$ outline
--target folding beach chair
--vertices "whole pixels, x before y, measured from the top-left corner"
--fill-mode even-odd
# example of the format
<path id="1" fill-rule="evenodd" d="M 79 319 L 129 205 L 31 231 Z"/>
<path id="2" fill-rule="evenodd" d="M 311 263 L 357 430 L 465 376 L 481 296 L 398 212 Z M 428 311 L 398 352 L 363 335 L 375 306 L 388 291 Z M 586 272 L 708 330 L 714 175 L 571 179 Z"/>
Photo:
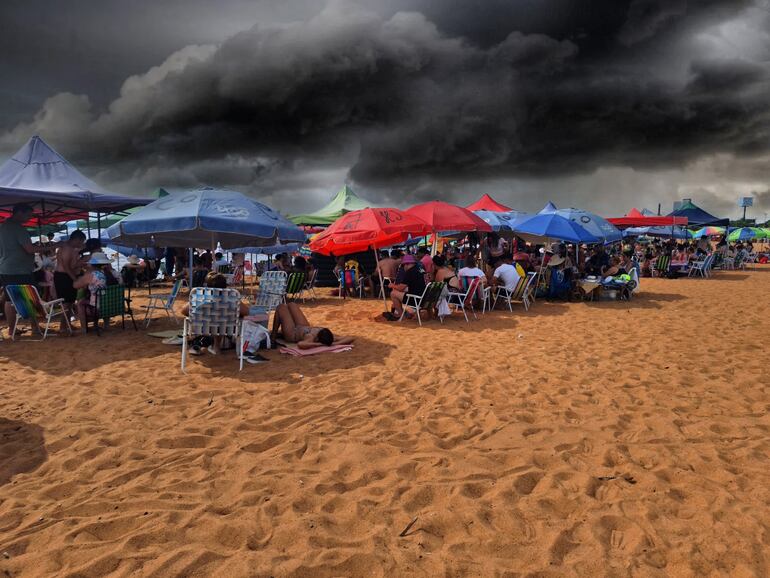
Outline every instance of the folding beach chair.
<path id="1" fill-rule="evenodd" d="M 32 285 L 6 285 L 5 292 L 16 310 L 17 316 L 11 332 L 11 337 L 14 341 L 20 319 L 29 320 L 32 326 L 40 319 L 45 319 L 45 326 L 41 341 L 47 337 L 52 320 L 59 316 L 63 318 L 70 334 L 72 333 L 68 312 L 63 308 L 64 299 L 58 299 L 46 302 L 41 299 L 36 287 Z"/>
<path id="2" fill-rule="evenodd" d="M 407 309 L 411 309 L 415 311 L 420 326 L 422 325 L 420 313 L 420 310 L 429 310 L 436 307 L 441 297 L 445 287 L 444 282 L 430 282 L 425 288 L 421 295 L 410 294 L 406 294 L 403 303 L 403 307 L 402 314 L 399 321 L 403 320 Z M 442 324 L 444 319 L 439 317 Z"/>
<path id="3" fill-rule="evenodd" d="M 481 283 L 481 278 L 475 276 L 463 292 L 453 291 L 450 290 L 447 299 L 449 306 L 454 305 L 456 309 L 459 309 L 463 312 L 466 322 L 470 323 L 465 309 L 471 309 L 474 319 L 477 319 L 473 302 Z"/>
<path id="4" fill-rule="evenodd" d="M 309 277 L 305 283 L 305 285 L 303 289 L 303 293 L 308 295 L 309 298 L 315 300 L 317 297 L 315 290 L 315 285 L 317 277 L 318 269 L 312 269 Z"/>
<path id="5" fill-rule="evenodd" d="M 357 268 L 349 268 L 351 269 L 346 269 L 340 272 L 339 280 L 340 294 L 341 298 L 345 299 L 349 292 L 357 291 L 359 298 L 362 298 L 363 292 L 363 286 L 362 279 L 359 277 Z"/>
<path id="6" fill-rule="evenodd" d="M 113 285 L 98 290 L 96 294 L 96 306 L 92 318 L 95 322 L 95 327 L 98 335 L 100 335 L 99 322 L 99 318 L 104 320 L 105 326 L 109 324 L 109 318 L 121 316 L 122 328 L 125 329 L 125 316 L 128 314 L 136 331 L 137 328 L 127 295 L 127 288 L 123 285 Z"/>
<path id="7" fill-rule="evenodd" d="M 512 305 L 515 302 L 521 302 L 527 312 L 532 300 L 532 295 L 533 283 L 536 276 L 536 272 L 529 272 L 525 277 L 521 277 L 515 288 L 511 292 L 505 286 L 499 286 L 496 288 L 494 300 L 492 308 L 495 308 L 499 298 L 502 298 L 508 306 L 510 311 L 513 312 Z"/>
<path id="8" fill-rule="evenodd" d="M 286 302 L 286 299 L 297 299 L 302 297 L 305 285 L 306 273 L 302 272 L 293 272 L 288 275 L 285 295 L 283 301 Z"/>
<path id="9" fill-rule="evenodd" d="M 232 274 L 233 272 L 233 267 L 230 265 L 225 264 L 227 265 L 221 265 L 217 267 L 217 271 L 215 271 L 219 274 L 225 274 L 223 275 Z"/>
<path id="10" fill-rule="evenodd" d="M 195 288 L 190 292 L 189 307 L 189 315 L 184 319 L 181 368 L 184 373 L 186 366 L 188 340 L 198 336 L 229 337 L 237 341 L 237 347 L 239 362 L 239 370 L 243 369 L 243 347 L 239 315 L 241 297 L 239 291 L 232 289 L 202 288 Z"/>
<path id="11" fill-rule="evenodd" d="M 482 302 L 482 314 L 485 314 L 488 309 L 491 309 L 492 297 L 491 299 L 492 286 L 485 286 L 479 282 L 476 293 L 478 297 Z M 481 279 L 480 277 L 466 276 L 461 276 L 460 280 L 462 288 L 466 291 L 474 279 Z"/>
<path id="12" fill-rule="evenodd" d="M 688 277 L 701 276 L 702 278 L 706 278 L 710 276 L 710 266 L 713 260 L 713 255 L 708 255 L 700 260 L 692 262 L 689 267 L 688 272 Z"/>
<path id="13" fill-rule="evenodd" d="M 146 310 L 144 321 L 145 327 L 148 327 L 151 321 L 150 312 L 156 310 L 165 311 L 168 318 L 173 318 L 176 323 L 179 321 L 174 310 L 174 305 L 183 284 L 186 283 L 184 279 L 178 279 L 173 286 L 170 294 L 154 294 L 149 296 L 149 303 L 143 306 Z"/>
<path id="14" fill-rule="evenodd" d="M 283 302 L 286 291 L 288 277 L 286 272 L 282 271 L 267 271 L 262 274 L 259 281 L 259 287 L 254 296 L 253 307 L 262 312 L 268 314 Z"/>
<path id="15" fill-rule="evenodd" d="M 656 260 L 651 266 L 652 277 L 663 277 L 668 276 L 670 264 L 671 259 L 669 255 L 660 255 Z"/>

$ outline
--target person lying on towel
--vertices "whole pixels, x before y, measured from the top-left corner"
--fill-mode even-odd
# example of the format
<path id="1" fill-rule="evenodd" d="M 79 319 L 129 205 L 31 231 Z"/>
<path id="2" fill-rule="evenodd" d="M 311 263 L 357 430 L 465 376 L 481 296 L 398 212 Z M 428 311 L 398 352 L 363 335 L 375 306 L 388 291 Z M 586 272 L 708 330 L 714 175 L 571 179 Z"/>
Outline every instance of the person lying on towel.
<path id="1" fill-rule="evenodd" d="M 299 349 L 310 349 L 320 346 L 345 345 L 353 343 L 354 337 L 334 337 L 333 333 L 327 328 L 312 326 L 298 305 L 293 303 L 279 305 L 275 312 L 272 333 L 272 338 L 281 337 L 287 342 L 296 344 Z"/>

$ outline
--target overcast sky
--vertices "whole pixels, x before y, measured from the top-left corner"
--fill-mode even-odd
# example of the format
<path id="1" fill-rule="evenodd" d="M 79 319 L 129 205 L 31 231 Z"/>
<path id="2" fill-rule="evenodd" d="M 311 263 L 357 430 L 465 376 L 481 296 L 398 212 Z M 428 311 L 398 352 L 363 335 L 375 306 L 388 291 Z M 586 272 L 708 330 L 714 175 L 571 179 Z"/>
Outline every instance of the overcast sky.
<path id="1" fill-rule="evenodd" d="M 520 210 L 538 210 L 547 200 L 611 215 L 622 215 L 632 206 L 669 211 L 674 200 L 688 197 L 718 215 L 738 216 L 737 197 L 757 193 L 753 216 L 764 219 L 770 202 L 770 0 L 160 0 L 3 0 L 0 4 L 0 77 L 0 161 L 37 133 L 101 185 L 121 193 L 146 194 L 160 186 L 172 189 L 208 184 L 244 191 L 285 212 L 314 211 L 345 183 L 376 204 L 404 206 L 435 197 L 468 204 L 485 191 Z"/>

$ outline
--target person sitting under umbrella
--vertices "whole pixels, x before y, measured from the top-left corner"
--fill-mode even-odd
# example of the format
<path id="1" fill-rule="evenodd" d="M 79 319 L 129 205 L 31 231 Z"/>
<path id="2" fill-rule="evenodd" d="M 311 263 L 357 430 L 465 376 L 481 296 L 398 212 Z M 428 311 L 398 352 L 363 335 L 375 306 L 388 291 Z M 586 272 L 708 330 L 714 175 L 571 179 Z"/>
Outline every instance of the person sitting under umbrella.
<path id="1" fill-rule="evenodd" d="M 406 294 L 422 295 L 425 289 L 426 284 L 424 274 L 417 265 L 417 261 L 413 255 L 407 254 L 402 259 L 401 266 L 398 271 L 396 277 L 396 282 L 391 285 L 391 297 L 393 308 L 391 312 L 384 313 L 383 316 L 390 321 L 395 321 L 401 318 L 403 311 L 403 304 Z"/>

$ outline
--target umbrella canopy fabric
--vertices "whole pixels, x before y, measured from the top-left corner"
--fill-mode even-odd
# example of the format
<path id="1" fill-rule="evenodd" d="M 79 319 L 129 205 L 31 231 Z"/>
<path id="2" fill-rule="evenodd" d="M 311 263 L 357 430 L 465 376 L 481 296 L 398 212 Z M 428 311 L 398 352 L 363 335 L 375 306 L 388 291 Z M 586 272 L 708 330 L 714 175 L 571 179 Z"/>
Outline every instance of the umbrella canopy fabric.
<path id="1" fill-rule="evenodd" d="M 617 228 L 622 229 L 633 227 L 652 227 L 661 226 L 688 225 L 688 217 L 657 216 L 646 209 L 640 211 L 633 207 L 624 217 L 608 218 L 607 221 Z"/>
<path id="2" fill-rule="evenodd" d="M 583 210 L 572 208 L 567 209 L 556 209 L 555 214 L 562 216 L 578 224 L 595 236 L 603 240 L 604 244 L 616 242 L 622 240 L 622 235 L 621 231 L 606 219 L 595 214 Z"/>
<path id="3" fill-rule="evenodd" d="M 539 212 L 538 214 L 545 214 L 552 213 L 558 210 L 557 206 L 553 203 L 549 201 Z"/>
<path id="4" fill-rule="evenodd" d="M 25 145 L 0 167 L 0 206 L 6 207 L 18 203 L 30 203 L 35 209 L 35 217 L 30 224 L 61 222 L 85 217 L 89 211 L 114 212 L 148 204 L 152 200 L 109 193 L 83 175 L 38 136 L 33 136 Z"/>
<path id="5" fill-rule="evenodd" d="M 498 232 L 513 232 L 513 228 L 514 224 L 533 215 L 526 213 L 517 211 L 499 212 L 481 210 L 477 210 L 473 212 L 492 227 L 493 231 Z"/>
<path id="6" fill-rule="evenodd" d="M 311 251 L 327 255 L 343 255 L 391 246 L 402 243 L 412 236 L 423 236 L 431 232 L 430 226 L 421 219 L 407 212 L 392 208 L 368 208 L 348 213 L 336 221 L 328 228 L 314 237 L 309 244 Z"/>
<path id="7" fill-rule="evenodd" d="M 514 229 L 517 234 L 552 239 L 574 243 L 583 243 L 590 244 L 601 243 L 602 239 L 592 234 L 578 223 L 555 213 L 536 214 L 524 220 L 515 225 Z"/>
<path id="8" fill-rule="evenodd" d="M 661 237 L 679 239 L 690 239 L 694 238 L 693 233 L 686 229 L 680 226 L 662 226 L 660 227 L 635 227 L 626 229 L 622 232 L 624 237 L 637 236 Z"/>
<path id="9" fill-rule="evenodd" d="M 689 225 L 694 226 L 716 225 L 729 226 L 729 219 L 724 219 L 713 216 L 704 210 L 698 207 L 688 199 L 679 208 L 667 215 L 673 217 L 687 217 Z"/>
<path id="10" fill-rule="evenodd" d="M 347 213 L 373 206 L 370 202 L 357 196 L 349 186 L 345 185 L 328 204 L 314 213 L 293 216 L 289 219 L 296 224 L 303 225 L 313 225 L 328 226 Z"/>
<path id="11" fill-rule="evenodd" d="M 728 236 L 728 240 L 733 242 L 738 241 L 742 241 L 756 239 L 763 239 L 768 238 L 765 230 L 757 227 L 742 227 L 731 231 Z"/>
<path id="12" fill-rule="evenodd" d="M 430 227 L 429 232 L 443 232 L 447 231 L 458 232 L 469 232 L 473 231 L 492 232 L 492 227 L 481 218 L 472 212 L 462 207 L 440 201 L 432 201 L 410 207 L 406 212 L 427 223 Z"/>
<path id="13" fill-rule="evenodd" d="M 704 236 L 710 237 L 711 236 L 723 235 L 725 232 L 725 227 L 710 226 L 701 228 L 693 233 L 693 238 L 699 239 Z"/>
<path id="14" fill-rule="evenodd" d="M 229 253 L 254 254 L 273 255 L 283 253 L 298 253 L 303 245 L 299 243 L 289 243 L 287 244 L 280 244 L 262 247 L 244 247 L 229 249 Z"/>
<path id="15" fill-rule="evenodd" d="M 502 212 L 508 212 L 514 210 L 498 202 L 489 195 L 485 194 L 476 201 L 476 202 L 466 207 L 469 210 L 475 212 L 479 211 Z"/>
<path id="16" fill-rule="evenodd" d="M 176 193 L 160 198 L 107 229 L 108 236 L 115 242 L 126 245 L 173 247 L 214 247 L 218 242 L 225 250 L 234 247 L 272 245 L 280 243 L 301 242 L 305 240 L 304 232 L 272 209 L 238 192 L 205 187 L 194 191 Z"/>

